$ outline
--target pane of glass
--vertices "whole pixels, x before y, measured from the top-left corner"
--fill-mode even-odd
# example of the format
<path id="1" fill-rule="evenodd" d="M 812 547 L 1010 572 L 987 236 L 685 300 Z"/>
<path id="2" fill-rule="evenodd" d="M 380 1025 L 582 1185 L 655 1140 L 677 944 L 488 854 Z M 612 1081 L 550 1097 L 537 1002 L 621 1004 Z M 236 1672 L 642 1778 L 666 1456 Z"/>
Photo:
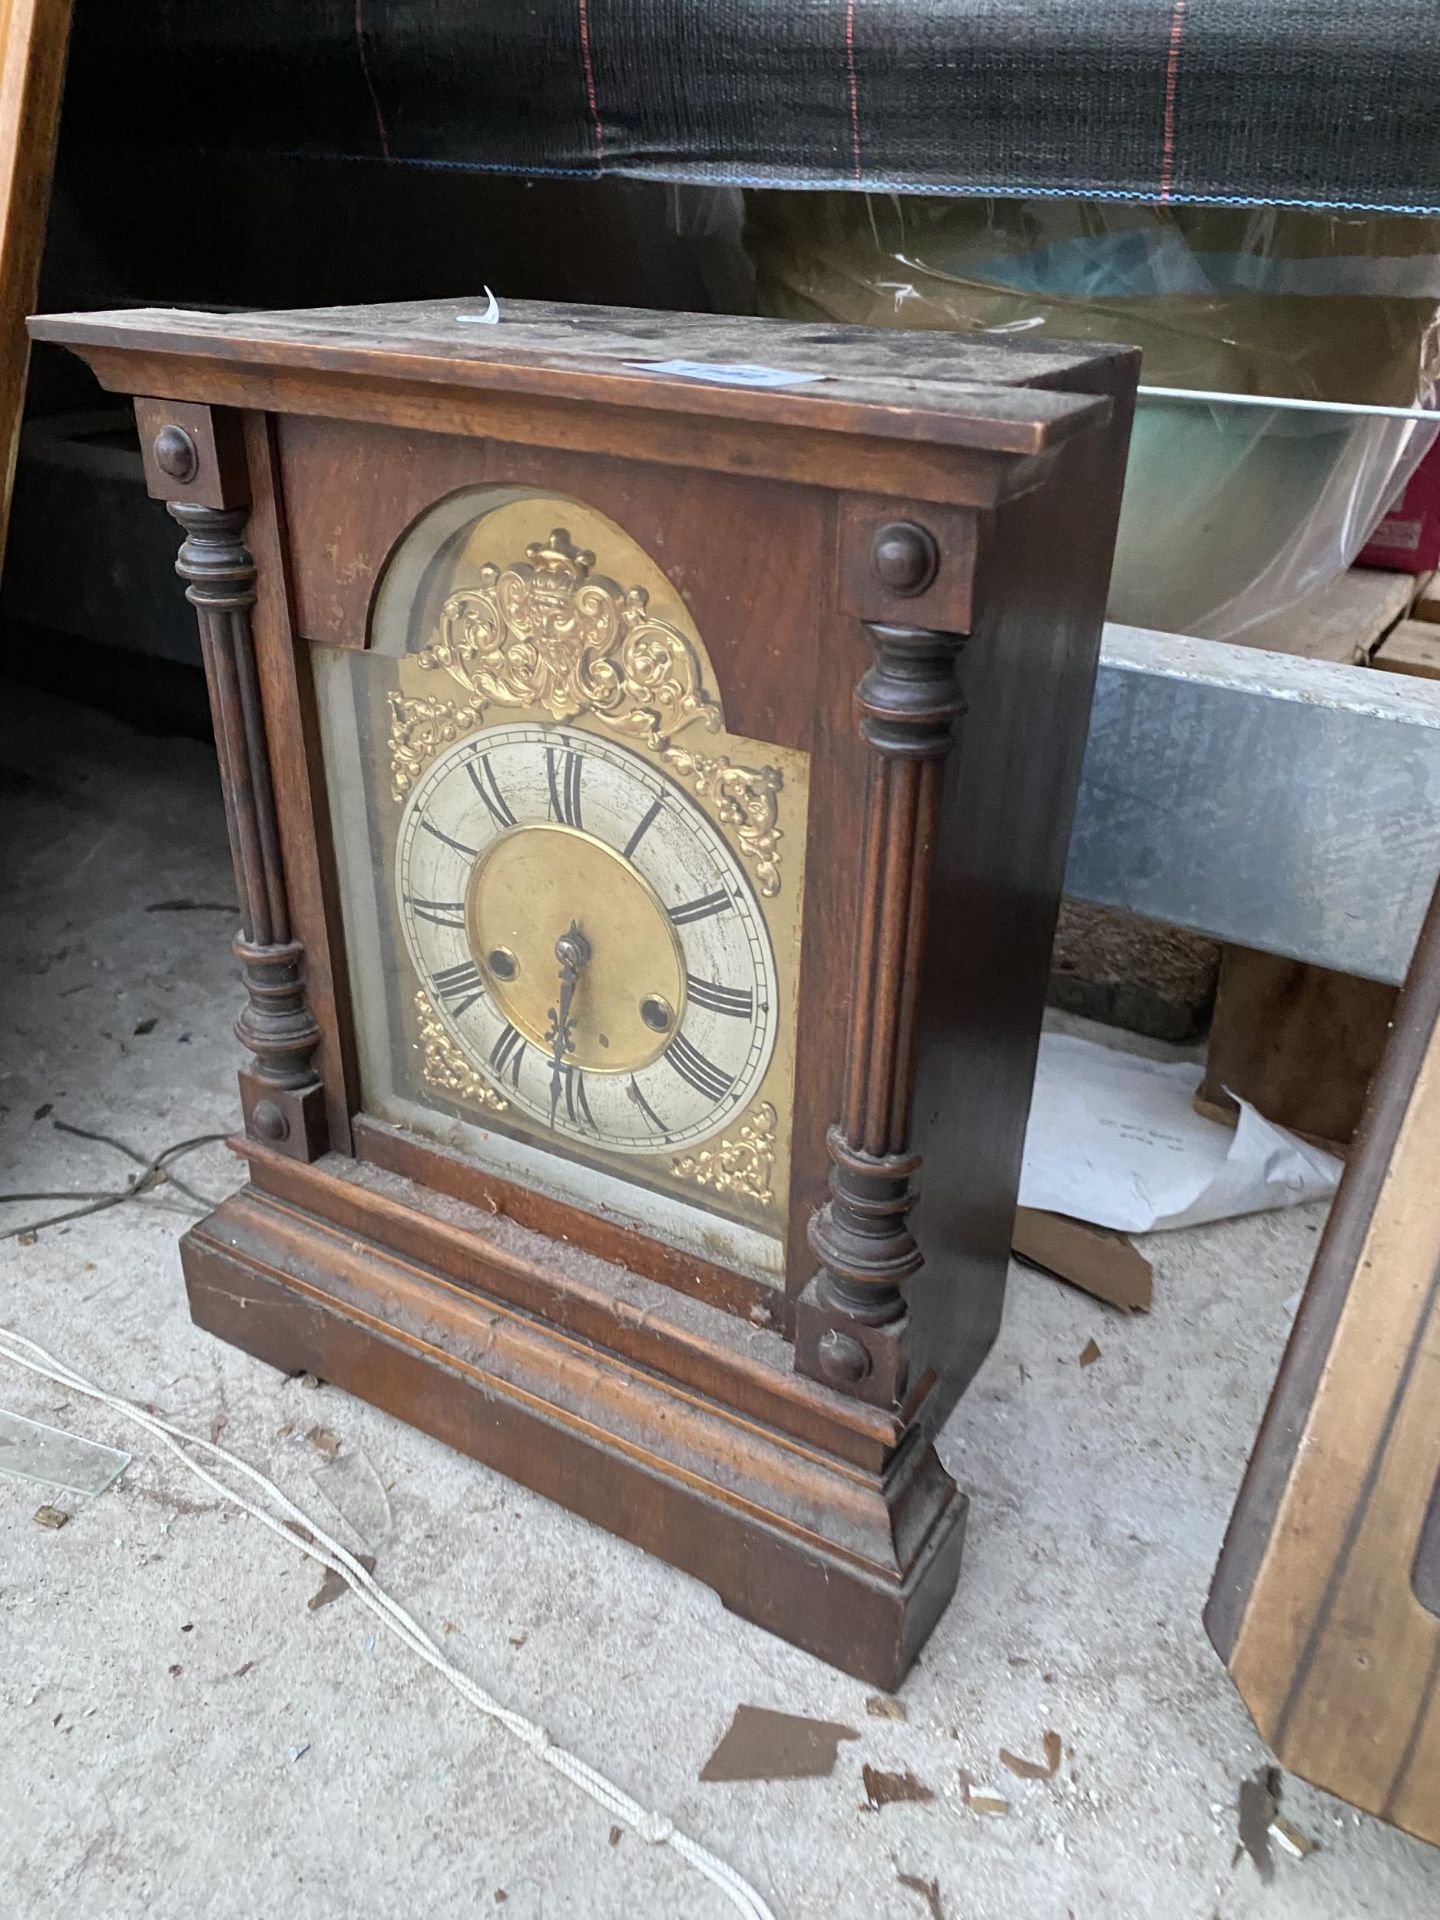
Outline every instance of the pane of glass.
<path id="1" fill-rule="evenodd" d="M 0 1473 L 82 1495 L 97 1495 L 108 1488 L 130 1462 L 130 1454 L 0 1409 Z"/>

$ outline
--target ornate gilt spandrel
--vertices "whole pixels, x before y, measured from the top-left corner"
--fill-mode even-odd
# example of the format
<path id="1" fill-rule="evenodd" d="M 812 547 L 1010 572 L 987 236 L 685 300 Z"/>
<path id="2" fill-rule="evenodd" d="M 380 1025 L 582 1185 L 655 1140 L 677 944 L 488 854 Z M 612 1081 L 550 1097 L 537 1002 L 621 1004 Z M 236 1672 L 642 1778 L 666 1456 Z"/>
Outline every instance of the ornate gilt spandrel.
<path id="1" fill-rule="evenodd" d="M 753 1107 L 733 1134 L 725 1135 L 693 1153 L 673 1159 L 671 1168 L 677 1177 L 720 1193 L 754 1201 L 766 1208 L 775 1200 L 772 1183 L 776 1149 L 776 1109 L 766 1101 Z"/>
<path id="2" fill-rule="evenodd" d="M 418 1041 L 422 1057 L 422 1076 L 426 1085 L 442 1097 L 460 1099 L 470 1105 L 497 1113 L 507 1112 L 508 1104 L 473 1067 L 454 1043 L 426 994 L 418 989 L 413 997 L 418 1026 Z"/>

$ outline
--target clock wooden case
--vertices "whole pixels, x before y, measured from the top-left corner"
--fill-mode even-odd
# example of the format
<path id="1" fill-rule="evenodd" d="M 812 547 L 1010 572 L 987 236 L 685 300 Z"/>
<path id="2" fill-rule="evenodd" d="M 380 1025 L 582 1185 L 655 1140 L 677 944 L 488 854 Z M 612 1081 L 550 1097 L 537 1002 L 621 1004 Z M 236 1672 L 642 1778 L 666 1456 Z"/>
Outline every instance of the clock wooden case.
<path id="1" fill-rule="evenodd" d="M 183 530 L 178 566 L 199 619 L 241 906 L 243 1189 L 184 1237 L 181 1257 L 195 1321 L 286 1370 L 306 1370 L 366 1397 L 710 1583 L 729 1606 L 878 1686 L 897 1686 L 956 1583 L 966 1507 L 933 1442 L 996 1333 L 1055 912 L 1086 728 L 1137 370 L 1127 350 L 510 303 L 494 325 L 464 301 L 269 315 L 139 311 L 39 319 L 31 332 L 77 349 L 107 388 L 135 396 L 148 482 Z"/>

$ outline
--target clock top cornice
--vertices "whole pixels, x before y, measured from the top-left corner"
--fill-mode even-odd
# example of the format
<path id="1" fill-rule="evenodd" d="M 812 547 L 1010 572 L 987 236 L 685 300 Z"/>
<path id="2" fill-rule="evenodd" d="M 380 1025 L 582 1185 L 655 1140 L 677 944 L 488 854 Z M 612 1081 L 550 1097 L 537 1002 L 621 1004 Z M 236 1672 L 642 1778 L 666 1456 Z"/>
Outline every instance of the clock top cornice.
<path id="1" fill-rule="evenodd" d="M 1109 419 L 1117 362 L 1135 357 L 1128 348 L 1074 345 L 1034 336 L 1001 339 L 838 325 L 506 301 L 496 325 L 479 323 L 486 301 L 472 298 L 276 312 L 223 313 L 150 308 L 39 317 L 30 322 L 32 337 L 77 349 L 112 390 L 285 412 L 379 419 L 456 431 L 496 432 L 501 422 L 466 410 L 462 396 L 523 402 L 533 418 L 529 438 L 559 444 L 565 431 L 553 414 L 581 407 L 622 417 L 639 458 L 683 461 L 849 489 L 853 487 L 986 505 L 1031 484 L 1027 464 Z M 672 361 L 752 364 L 821 378 L 790 388 L 734 386 L 648 370 L 637 362 Z"/>

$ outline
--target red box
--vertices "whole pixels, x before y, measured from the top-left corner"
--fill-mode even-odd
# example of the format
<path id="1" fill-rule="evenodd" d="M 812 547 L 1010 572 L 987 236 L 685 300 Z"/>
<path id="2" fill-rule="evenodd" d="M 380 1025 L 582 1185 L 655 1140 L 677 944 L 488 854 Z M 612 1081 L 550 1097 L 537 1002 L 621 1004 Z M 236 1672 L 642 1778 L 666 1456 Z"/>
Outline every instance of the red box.
<path id="1" fill-rule="evenodd" d="M 1415 574 L 1428 572 L 1440 566 L 1440 441 L 1436 443 L 1413 474 L 1404 491 L 1376 529 L 1370 541 L 1358 556 L 1356 564 Z"/>

